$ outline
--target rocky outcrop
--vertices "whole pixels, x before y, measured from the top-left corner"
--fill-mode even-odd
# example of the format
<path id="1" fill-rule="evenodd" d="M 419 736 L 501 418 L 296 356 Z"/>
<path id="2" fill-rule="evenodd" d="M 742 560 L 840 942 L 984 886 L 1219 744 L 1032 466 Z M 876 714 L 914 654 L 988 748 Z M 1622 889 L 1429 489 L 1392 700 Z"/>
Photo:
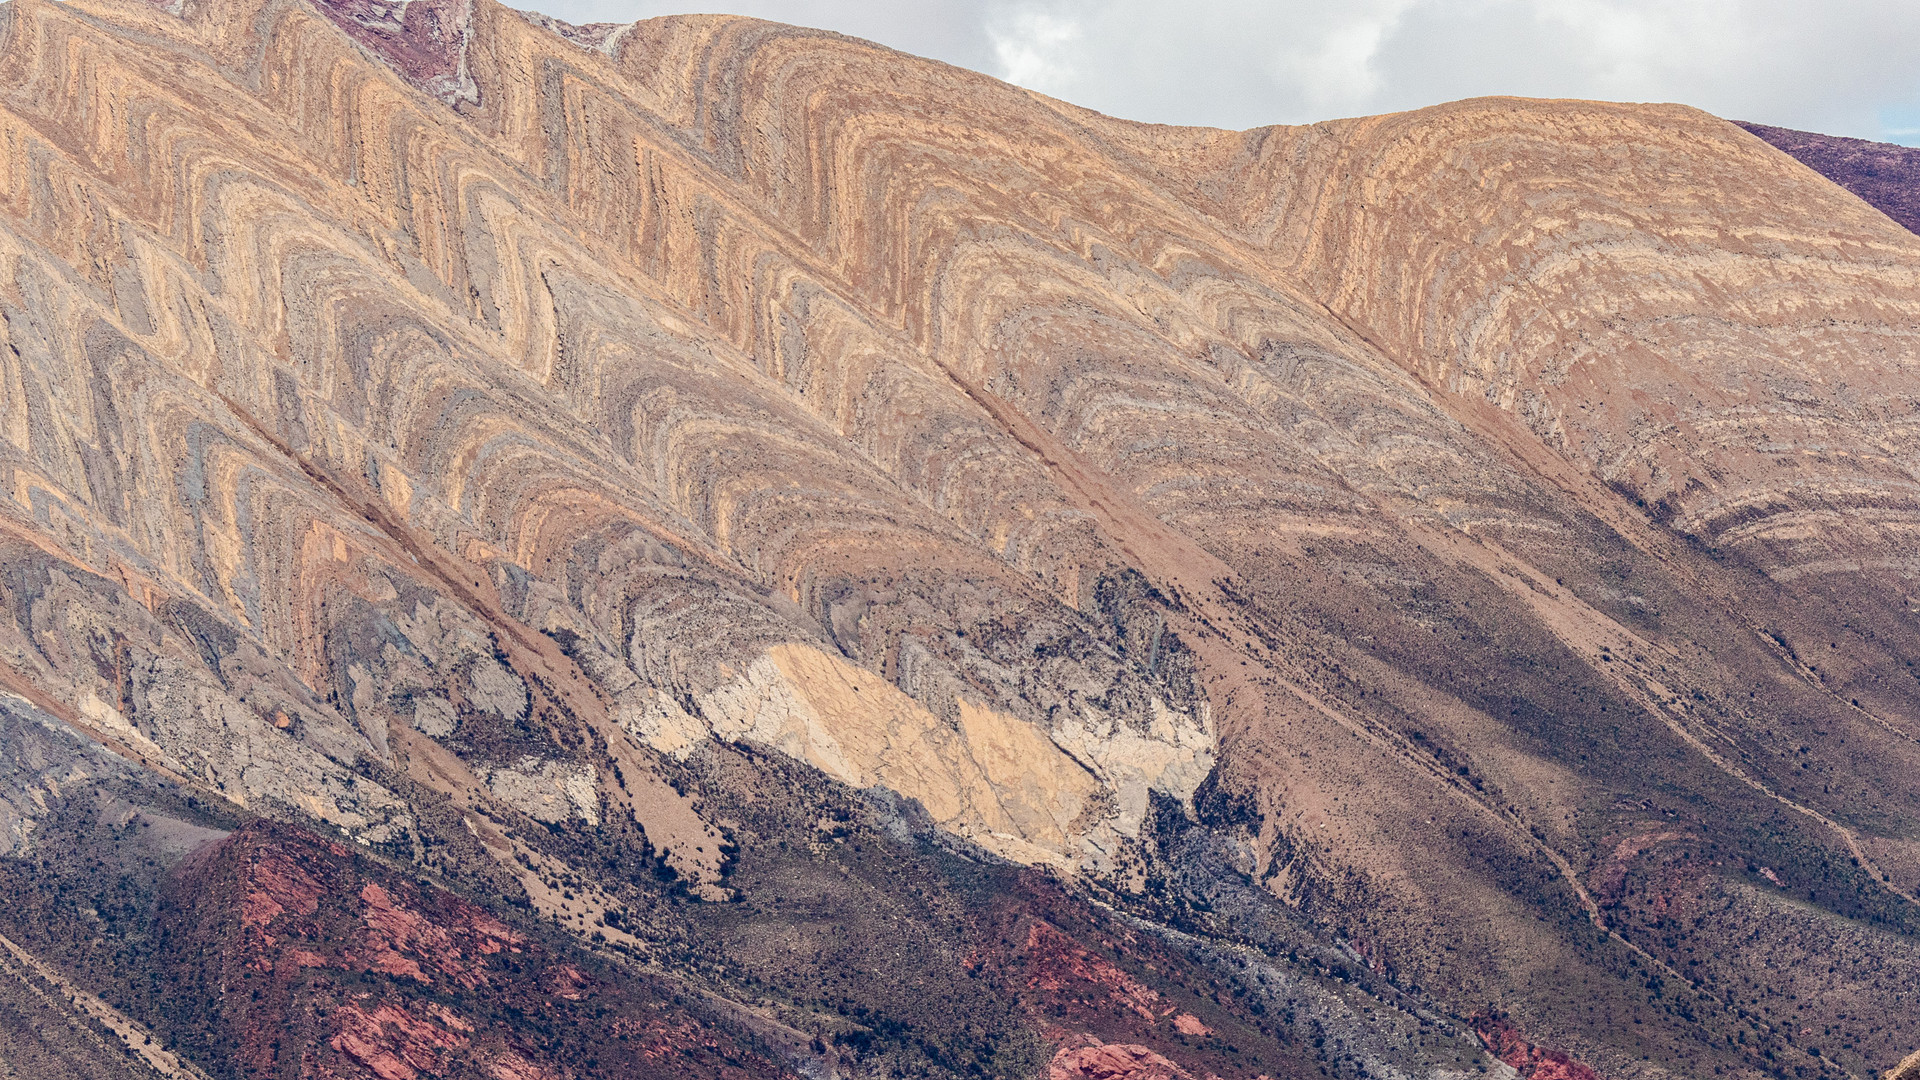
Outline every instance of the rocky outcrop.
<path id="1" fill-rule="evenodd" d="M 520 1078 L 652 1076 L 670 1059 L 674 1075 L 729 1077 L 785 1075 L 708 1018 L 675 1004 L 675 993 L 647 979 L 596 971 L 516 931 L 465 899 L 378 872 L 337 843 L 281 827 L 257 826 L 204 849 L 174 872 L 158 917 L 170 1019 L 193 1039 L 189 1047 L 241 1077 L 375 1077 L 392 1080 L 471 1074 Z"/>
<path id="2" fill-rule="evenodd" d="M 1190 1075 L 1169 1060 L 1144 1047 L 1120 1045 L 1102 1045 L 1062 1050 L 1048 1065 L 1048 1080 L 1191 1080 Z"/>
<path id="3" fill-rule="evenodd" d="M 1528 1080 L 1601 1080 L 1593 1070 L 1560 1051 L 1541 1048 L 1526 1041 L 1518 1030 L 1504 1016 L 1490 1012 L 1476 1015 L 1473 1019 L 1474 1030 L 1494 1056 L 1515 1070 L 1519 1076 Z"/>

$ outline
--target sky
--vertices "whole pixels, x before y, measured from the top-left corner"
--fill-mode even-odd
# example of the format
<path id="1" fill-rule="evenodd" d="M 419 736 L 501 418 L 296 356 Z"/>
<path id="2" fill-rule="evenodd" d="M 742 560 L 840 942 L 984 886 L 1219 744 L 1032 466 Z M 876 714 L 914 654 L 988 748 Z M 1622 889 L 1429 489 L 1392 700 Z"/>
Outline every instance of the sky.
<path id="1" fill-rule="evenodd" d="M 1241 128 L 1388 112 L 1486 94 L 1684 102 L 1728 118 L 1920 146 L 1920 0 L 1183 0 L 506 0 L 571 22 L 618 21 L 697 11 L 741 14 L 838 31 L 987 73 L 1104 113 L 1135 120 Z"/>

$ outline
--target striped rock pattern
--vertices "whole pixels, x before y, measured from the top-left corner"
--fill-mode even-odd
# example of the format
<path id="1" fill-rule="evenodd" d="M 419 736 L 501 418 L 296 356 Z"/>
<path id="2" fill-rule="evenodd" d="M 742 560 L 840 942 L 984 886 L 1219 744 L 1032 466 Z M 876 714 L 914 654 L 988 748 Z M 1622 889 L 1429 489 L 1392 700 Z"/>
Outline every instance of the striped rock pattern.
<path id="1" fill-rule="evenodd" d="M 752 800 L 801 773 L 864 792 L 973 858 L 1045 867 L 1125 907 L 1254 949 L 1302 932 L 1378 980 L 1380 1010 L 1461 1019 L 1494 1005 L 1535 1057 L 1602 1076 L 1853 1075 L 1899 1060 L 1920 1024 L 1920 643 L 1912 600 L 1920 511 L 1920 239 L 1740 128 L 1685 108 L 1484 99 L 1394 116 L 1237 133 L 1131 125 L 855 40 L 749 20 L 696 17 L 578 28 L 478 0 L 11 1 L 0 48 L 0 568 L 0 679 L 11 693 L 210 805 L 337 832 L 379 858 L 510 899 L 593 947 L 677 971 L 697 916 L 650 913 L 621 867 L 652 859 L 689 897 L 754 905 Z M 1194 1073 L 1171 1046 L 1087 1028 L 1045 1035 L 1058 1048 L 1116 1045 Z M 1438 1076 L 1441 1066 L 1372 1048 L 1326 1065 Z M 27 800 L 12 801 L 13 836 L 33 834 Z"/>

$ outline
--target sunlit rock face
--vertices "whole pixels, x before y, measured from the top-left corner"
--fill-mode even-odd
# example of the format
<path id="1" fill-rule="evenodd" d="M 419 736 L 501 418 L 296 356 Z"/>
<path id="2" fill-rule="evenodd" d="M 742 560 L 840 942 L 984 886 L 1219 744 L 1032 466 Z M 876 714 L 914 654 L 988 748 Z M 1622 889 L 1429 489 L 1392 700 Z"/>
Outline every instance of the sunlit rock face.
<path id="1" fill-rule="evenodd" d="M 1742 128 L 1683 107 L 1487 99 L 1379 118 L 1234 133 L 1130 124 L 845 37 L 742 19 L 697 16 L 580 28 L 480 1 L 10 2 L 0 53 L 0 683 L 4 936 L 215 1076 L 792 1075 L 1840 1077 L 1893 1067 L 1920 1032 L 1920 566 L 1920 237 Z M 278 1042 L 262 1042 L 232 986 L 256 984 Z"/>

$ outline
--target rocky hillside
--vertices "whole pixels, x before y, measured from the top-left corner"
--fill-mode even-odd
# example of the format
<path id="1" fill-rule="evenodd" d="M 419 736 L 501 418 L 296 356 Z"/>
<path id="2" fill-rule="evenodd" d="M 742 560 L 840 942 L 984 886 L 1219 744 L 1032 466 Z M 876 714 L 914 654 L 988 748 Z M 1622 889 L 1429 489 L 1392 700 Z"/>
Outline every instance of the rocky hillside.
<path id="1" fill-rule="evenodd" d="M 1882 211 L 1909 230 L 1920 231 L 1920 148 L 1909 147 L 1799 131 L 1743 122 L 1743 127 Z"/>
<path id="2" fill-rule="evenodd" d="M 1390 116 L 1237 133 L 1126 124 L 975 75 L 827 33 L 713 16 L 577 28 L 480 0 L 10 0 L 0 38 L 0 666 L 0 1057 L 23 1076 L 70 1044 L 136 1073 L 229 1078 L 972 1076 L 1075 1078 L 1829 1078 L 1877 1076 L 1920 1046 L 1920 238 L 1745 129 L 1685 108 L 1485 99 Z"/>

